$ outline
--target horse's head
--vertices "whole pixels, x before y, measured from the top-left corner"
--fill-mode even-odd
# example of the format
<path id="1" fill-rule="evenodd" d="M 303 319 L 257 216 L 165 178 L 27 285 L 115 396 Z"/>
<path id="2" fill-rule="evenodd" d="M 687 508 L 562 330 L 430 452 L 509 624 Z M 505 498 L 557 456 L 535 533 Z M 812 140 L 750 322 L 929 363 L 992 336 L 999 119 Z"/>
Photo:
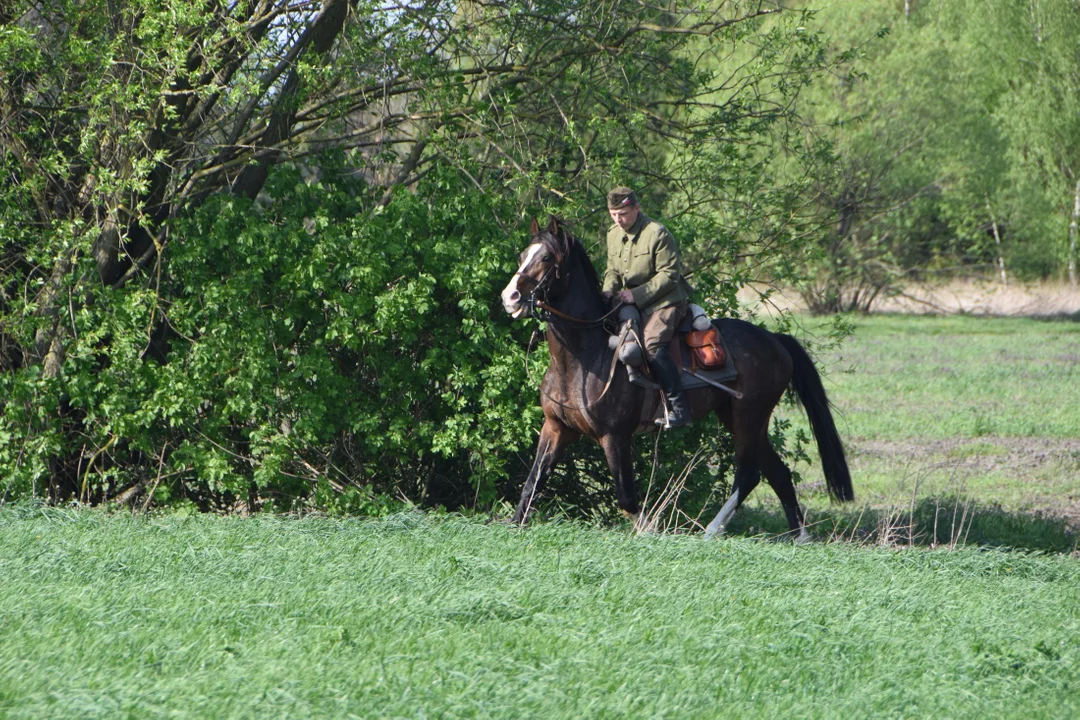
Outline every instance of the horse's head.
<path id="1" fill-rule="evenodd" d="M 521 254 L 519 268 L 501 294 L 504 310 L 516 319 L 531 312 L 535 299 L 555 298 L 564 290 L 569 274 L 568 267 L 574 240 L 562 226 L 558 219 L 552 216 L 546 229 L 542 230 L 534 218 L 530 230 L 532 238 L 530 244 Z"/>

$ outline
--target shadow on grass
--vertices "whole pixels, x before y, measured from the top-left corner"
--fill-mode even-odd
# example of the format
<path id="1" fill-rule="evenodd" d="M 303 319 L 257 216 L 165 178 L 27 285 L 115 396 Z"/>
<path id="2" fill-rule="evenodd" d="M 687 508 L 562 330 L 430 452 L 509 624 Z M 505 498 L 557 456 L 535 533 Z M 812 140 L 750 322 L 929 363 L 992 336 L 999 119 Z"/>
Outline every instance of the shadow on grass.
<path id="1" fill-rule="evenodd" d="M 1038 321 L 1055 322 L 1069 321 L 1074 322 L 1080 322 L 1080 311 L 1071 313 L 1064 312 L 1062 313 L 1041 315 L 1039 314 L 1029 316 L 1030 318 Z"/>
<path id="2" fill-rule="evenodd" d="M 845 508 L 837 506 L 809 514 L 810 531 L 820 540 L 845 541 L 886 546 L 952 547 L 957 545 L 1003 547 L 1029 551 L 1069 554 L 1080 549 L 1080 537 L 1070 529 L 1066 520 L 1044 514 L 1010 511 L 995 505 L 982 505 L 952 497 L 921 499 L 912 506 Z M 734 517 L 727 530 L 729 535 L 781 535 L 787 532 L 787 524 L 781 509 L 745 506 Z"/>

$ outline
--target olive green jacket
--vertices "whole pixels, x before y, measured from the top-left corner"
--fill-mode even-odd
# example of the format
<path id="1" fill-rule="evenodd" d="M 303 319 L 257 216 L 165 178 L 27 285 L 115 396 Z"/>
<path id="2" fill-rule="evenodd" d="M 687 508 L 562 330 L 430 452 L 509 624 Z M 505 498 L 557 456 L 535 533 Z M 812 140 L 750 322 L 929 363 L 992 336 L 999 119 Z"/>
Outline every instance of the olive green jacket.
<path id="1" fill-rule="evenodd" d="M 678 246 L 673 236 L 665 227 L 641 213 L 634 225 L 627 232 L 613 224 L 607 235 L 607 267 L 604 278 L 603 291 L 615 293 L 623 289 L 631 289 L 636 307 L 644 314 L 689 299 L 691 288 L 683 277 Z"/>

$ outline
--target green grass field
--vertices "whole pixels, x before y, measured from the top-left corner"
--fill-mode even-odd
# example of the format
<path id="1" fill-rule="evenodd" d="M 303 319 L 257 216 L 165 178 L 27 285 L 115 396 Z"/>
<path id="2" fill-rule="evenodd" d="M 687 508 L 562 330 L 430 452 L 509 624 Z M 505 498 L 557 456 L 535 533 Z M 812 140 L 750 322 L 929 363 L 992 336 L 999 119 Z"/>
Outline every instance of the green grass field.
<path id="1" fill-rule="evenodd" d="M 143 518 L 23 507 L 0 513 L 0 714 L 5 717 L 671 717 L 1070 717 L 1080 712 L 1080 564 L 1066 557 L 968 549 L 949 553 L 873 548 L 841 543 L 804 546 L 740 538 L 711 542 L 688 536 L 645 537 L 557 522 L 519 529 L 462 519 L 404 515 L 382 521 L 198 517 Z"/>
<path id="2" fill-rule="evenodd" d="M 819 539 L 860 539 L 803 546 L 752 537 L 786 529 L 770 490 L 759 487 L 724 539 L 710 543 L 695 535 L 636 536 L 629 531 L 553 521 L 519 529 L 462 518 L 403 514 L 384 520 L 114 514 L 19 505 L 0 508 L 0 717 L 546 717 L 1072 717 L 1080 713 L 1080 563 L 1070 522 L 1080 502 L 1080 388 L 1080 322 L 878 317 L 857 320 L 857 335 L 839 352 L 821 358 L 851 460 L 858 505 L 839 509 L 824 502 L 817 467 L 804 468 L 803 498 Z M 802 412 L 783 410 L 798 424 Z"/>
<path id="3" fill-rule="evenodd" d="M 835 406 L 837 425 L 848 450 L 858 504 L 847 516 L 869 507 L 874 518 L 900 505 L 921 504 L 924 517 L 934 507 L 953 507 L 956 497 L 990 523 L 1003 522 L 1001 539 L 988 526 L 979 541 L 1061 550 L 1076 546 L 1068 527 L 1080 528 L 1080 321 L 1009 318 L 904 316 L 856 317 L 855 334 L 838 350 L 817 358 L 826 376 L 826 388 Z M 808 484 L 802 496 L 827 528 L 838 511 L 829 507 L 820 488 L 821 474 L 817 465 L 801 469 Z M 751 500 L 757 510 L 775 515 L 775 502 L 767 489 L 756 491 Z M 805 429 L 806 422 L 801 410 L 783 406 L 778 414 Z M 1025 522 L 1038 537 L 1026 544 L 1021 536 Z M 816 321 L 807 321 L 809 331 L 820 326 Z"/>
<path id="4" fill-rule="evenodd" d="M 948 317 L 883 315 L 854 318 L 855 334 L 845 342 L 842 349 L 819 358 L 829 375 L 827 388 L 840 411 L 840 431 L 861 441 L 901 442 L 1006 437 L 1053 439 L 1077 439 L 1080 435 L 1080 321 L 1013 318 Z"/>

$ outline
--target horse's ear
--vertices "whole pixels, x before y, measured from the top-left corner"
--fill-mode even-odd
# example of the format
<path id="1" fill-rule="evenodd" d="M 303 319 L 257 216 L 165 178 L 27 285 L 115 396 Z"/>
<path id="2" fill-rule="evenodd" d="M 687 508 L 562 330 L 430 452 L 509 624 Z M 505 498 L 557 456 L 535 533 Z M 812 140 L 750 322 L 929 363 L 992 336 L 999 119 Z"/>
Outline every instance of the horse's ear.
<path id="1" fill-rule="evenodd" d="M 559 233 L 559 222 L 558 218 L 554 215 L 549 215 L 549 225 L 546 231 L 554 236 L 558 237 Z"/>
<path id="2" fill-rule="evenodd" d="M 540 230 L 537 220 L 534 217 L 531 222 L 530 229 L 530 235 L 534 237 L 539 234 Z"/>

